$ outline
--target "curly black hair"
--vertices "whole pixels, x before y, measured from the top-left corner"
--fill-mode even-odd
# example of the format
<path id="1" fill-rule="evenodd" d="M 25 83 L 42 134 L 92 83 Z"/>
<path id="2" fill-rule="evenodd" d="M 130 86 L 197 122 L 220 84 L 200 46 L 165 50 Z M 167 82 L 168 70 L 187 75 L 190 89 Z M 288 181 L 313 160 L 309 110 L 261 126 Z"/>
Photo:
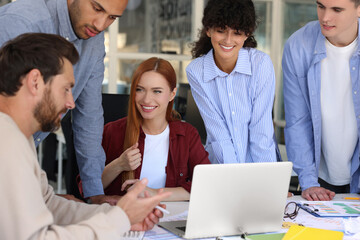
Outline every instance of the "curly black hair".
<path id="1" fill-rule="evenodd" d="M 224 29 L 228 27 L 235 30 L 244 32 L 248 37 L 244 44 L 244 47 L 256 48 L 257 44 L 253 34 L 257 26 L 257 22 L 256 17 L 254 3 L 250 0 L 209 0 L 204 10 L 204 13 L 202 21 L 203 27 L 200 33 L 199 40 L 192 44 L 193 47 L 191 52 L 193 58 L 196 58 L 206 54 L 212 49 L 211 39 L 207 36 L 206 32 L 211 28 L 215 27 L 219 28 Z"/>

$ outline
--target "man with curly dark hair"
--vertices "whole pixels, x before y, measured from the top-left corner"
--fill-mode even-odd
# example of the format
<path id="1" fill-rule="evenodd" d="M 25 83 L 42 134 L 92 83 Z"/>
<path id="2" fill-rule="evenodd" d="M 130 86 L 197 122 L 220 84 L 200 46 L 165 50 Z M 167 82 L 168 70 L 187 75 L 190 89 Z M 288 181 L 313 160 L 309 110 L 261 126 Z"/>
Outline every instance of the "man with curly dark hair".
<path id="1" fill-rule="evenodd" d="M 276 161 L 276 145 L 273 137 L 274 133 L 272 118 L 272 110 L 275 88 L 275 79 L 273 66 L 269 56 L 255 48 L 257 44 L 253 34 L 257 25 L 254 3 L 250 0 L 210 0 L 204 10 L 204 15 L 202 21 L 203 25 L 199 40 L 193 44 L 192 54 L 195 60 L 190 63 L 186 70 L 192 93 L 204 121 L 207 133 L 206 149 L 209 153 L 211 163 L 229 163 L 262 162 Z"/>

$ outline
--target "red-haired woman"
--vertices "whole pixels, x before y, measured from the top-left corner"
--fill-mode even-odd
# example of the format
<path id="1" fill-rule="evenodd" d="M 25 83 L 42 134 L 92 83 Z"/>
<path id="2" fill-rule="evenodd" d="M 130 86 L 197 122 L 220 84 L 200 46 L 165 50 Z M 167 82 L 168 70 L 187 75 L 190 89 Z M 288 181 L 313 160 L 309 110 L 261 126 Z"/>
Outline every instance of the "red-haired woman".
<path id="1" fill-rule="evenodd" d="M 128 116 L 124 118 L 107 124 L 104 129 L 102 144 L 106 154 L 106 165 L 102 177 L 103 186 L 107 195 L 122 195 L 126 186 L 132 184 L 139 179 L 146 177 L 149 181 L 147 190 L 150 194 L 162 188 L 173 193 L 167 201 L 189 200 L 193 170 L 196 164 L 209 164 L 208 155 L 201 143 L 197 130 L 190 124 L 180 121 L 178 115 L 173 109 L 173 105 L 176 92 L 176 75 L 174 69 L 168 61 L 157 58 L 150 58 L 139 65 L 133 75 L 130 94 Z"/>

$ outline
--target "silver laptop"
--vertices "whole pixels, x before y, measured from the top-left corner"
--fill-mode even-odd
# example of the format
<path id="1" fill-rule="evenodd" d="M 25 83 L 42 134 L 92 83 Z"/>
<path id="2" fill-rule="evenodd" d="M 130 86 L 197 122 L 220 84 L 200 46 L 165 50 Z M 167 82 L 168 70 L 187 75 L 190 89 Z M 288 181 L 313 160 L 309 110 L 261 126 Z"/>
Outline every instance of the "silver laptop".
<path id="1" fill-rule="evenodd" d="M 273 162 L 270 163 L 217 164 L 197 165 L 194 170 L 187 221 L 160 222 L 159 225 L 181 237 L 186 238 L 197 238 L 216 237 L 277 231 L 281 229 L 284 210 L 286 203 L 292 169 L 292 162 Z"/>

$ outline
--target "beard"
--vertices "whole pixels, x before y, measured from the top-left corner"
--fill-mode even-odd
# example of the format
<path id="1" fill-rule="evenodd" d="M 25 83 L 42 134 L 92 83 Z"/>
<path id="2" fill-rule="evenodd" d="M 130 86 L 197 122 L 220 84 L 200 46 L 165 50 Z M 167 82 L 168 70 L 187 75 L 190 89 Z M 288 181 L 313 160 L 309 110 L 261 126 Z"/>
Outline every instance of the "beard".
<path id="1" fill-rule="evenodd" d="M 80 22 L 81 20 L 81 13 L 80 9 L 79 2 L 78 0 L 74 0 L 69 7 L 69 14 L 73 30 L 77 36 L 78 37 L 81 39 L 87 39 L 87 37 L 82 33 L 81 28 Z"/>
<path id="2" fill-rule="evenodd" d="M 42 99 L 37 105 L 34 110 L 34 115 L 35 119 L 39 122 L 40 126 L 40 130 L 44 132 L 56 131 L 60 126 L 60 120 L 59 116 L 62 112 L 66 113 L 66 110 L 65 110 L 58 112 L 55 105 L 53 98 L 51 96 L 51 92 L 48 88 L 46 91 L 45 89 L 44 95 Z"/>

